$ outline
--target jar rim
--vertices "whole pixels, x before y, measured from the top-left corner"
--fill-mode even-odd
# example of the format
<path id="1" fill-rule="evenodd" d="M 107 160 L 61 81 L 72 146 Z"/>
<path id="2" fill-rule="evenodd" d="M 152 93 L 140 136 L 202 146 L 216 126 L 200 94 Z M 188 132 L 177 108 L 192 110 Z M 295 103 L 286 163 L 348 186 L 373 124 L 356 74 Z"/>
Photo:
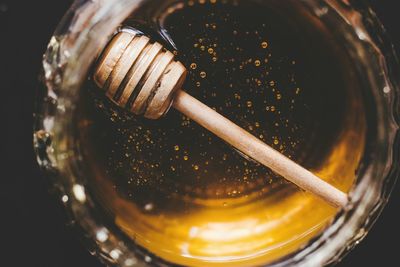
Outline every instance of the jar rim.
<path id="1" fill-rule="evenodd" d="M 42 99 L 43 103 L 38 109 L 34 129 L 34 144 L 39 164 L 43 169 L 56 173 L 57 178 L 54 182 L 62 201 L 70 212 L 72 218 L 81 222 L 80 228 L 85 232 L 91 245 L 96 248 L 98 254 L 109 262 L 118 263 L 122 266 L 129 260 L 133 261 L 145 257 L 146 253 L 126 242 L 121 243 L 117 240 L 129 241 L 123 234 L 100 220 L 101 216 L 94 210 L 94 204 L 85 190 L 85 186 L 77 176 L 61 179 L 67 173 L 74 174 L 74 167 L 65 162 L 69 154 L 74 152 L 67 136 L 72 134 L 67 118 L 71 118 L 74 108 L 73 93 L 77 91 L 83 81 L 82 73 L 87 73 L 91 63 L 117 27 L 139 4 L 139 0 L 95 1 L 79 1 L 75 2 L 64 18 L 51 40 L 43 61 L 44 74 L 47 93 Z M 377 61 L 376 69 L 368 72 L 369 82 L 374 85 L 373 91 L 375 100 L 382 104 L 377 110 L 380 125 L 377 130 L 377 146 L 381 149 L 372 162 L 360 172 L 362 176 L 351 193 L 351 200 L 348 206 L 337 215 L 332 224 L 327 227 L 325 231 L 311 241 L 303 248 L 267 266 L 320 266 L 341 257 L 365 236 L 388 200 L 392 186 L 398 176 L 397 157 L 392 150 L 399 142 L 398 134 L 399 124 L 396 120 L 399 88 L 389 73 L 390 64 L 398 65 L 394 51 L 382 51 L 384 45 L 379 37 L 385 35 L 381 24 L 372 11 L 364 6 L 354 7 L 337 0 L 324 0 L 322 5 L 315 0 L 304 1 L 309 10 L 322 19 L 324 15 L 321 11 L 327 9 L 338 14 L 354 31 L 359 40 L 359 48 L 368 49 L 372 53 L 363 58 L 365 68 L 372 68 L 367 64 Z M 53 145 L 43 145 L 43 133 L 51 133 Z M 365 25 L 369 22 L 364 17 L 370 18 L 374 25 Z M 78 61 L 85 64 L 74 64 Z"/>

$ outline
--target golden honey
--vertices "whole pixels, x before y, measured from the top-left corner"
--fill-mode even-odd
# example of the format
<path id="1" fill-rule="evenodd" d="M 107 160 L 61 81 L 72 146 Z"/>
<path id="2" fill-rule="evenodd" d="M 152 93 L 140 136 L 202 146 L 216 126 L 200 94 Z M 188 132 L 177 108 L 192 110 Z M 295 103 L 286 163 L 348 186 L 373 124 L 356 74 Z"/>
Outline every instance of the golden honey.
<path id="1" fill-rule="evenodd" d="M 325 228 L 334 217 L 337 211 L 321 200 L 297 188 L 255 161 L 236 150 L 175 110 L 170 110 L 164 118 L 153 121 L 127 114 L 98 94 L 98 88 L 89 80 L 82 93 L 78 114 L 80 147 L 91 176 L 88 180 L 96 200 L 104 209 L 112 222 L 141 247 L 168 262 L 188 266 L 243 266 L 269 263 L 298 250 Z M 147 9 L 129 18 L 123 26 L 144 32 L 174 51 L 177 57 L 190 71 L 183 89 L 265 142 L 343 191 L 349 191 L 355 180 L 358 166 L 364 151 L 366 124 L 359 85 L 353 66 L 324 29 L 315 19 L 293 11 L 283 14 L 284 4 L 274 1 L 268 6 L 255 1 L 188 1 L 167 5 L 156 8 L 142 7 Z"/>

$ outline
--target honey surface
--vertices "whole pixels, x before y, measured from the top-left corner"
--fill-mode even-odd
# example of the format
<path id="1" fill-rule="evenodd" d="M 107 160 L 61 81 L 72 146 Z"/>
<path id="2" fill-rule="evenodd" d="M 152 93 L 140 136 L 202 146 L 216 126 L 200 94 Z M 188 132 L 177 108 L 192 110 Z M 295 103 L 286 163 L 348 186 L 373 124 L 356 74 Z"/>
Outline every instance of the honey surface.
<path id="1" fill-rule="evenodd" d="M 89 179 L 97 200 L 119 228 L 141 246 L 167 261 L 188 266 L 238 266 L 268 263 L 299 249 L 328 225 L 337 211 L 324 202 L 300 190 L 263 166 L 242 154 L 173 109 L 163 119 L 152 121 L 128 115 L 103 99 L 90 82 L 83 92 L 78 116 L 82 151 L 92 175 Z M 156 34 L 152 37 L 163 42 L 190 71 L 184 90 L 278 150 L 342 190 L 348 191 L 354 182 L 356 170 L 363 154 L 366 128 L 361 99 L 351 65 L 326 35 L 322 26 L 301 14 L 285 17 L 282 12 L 296 12 L 278 4 L 267 7 L 252 1 L 189 1 L 185 4 L 176 4 L 154 14 L 157 24 L 144 27 L 143 21 L 154 21 L 154 17 L 135 20 L 135 14 L 125 24 L 143 31 L 162 28 L 164 39 Z"/>

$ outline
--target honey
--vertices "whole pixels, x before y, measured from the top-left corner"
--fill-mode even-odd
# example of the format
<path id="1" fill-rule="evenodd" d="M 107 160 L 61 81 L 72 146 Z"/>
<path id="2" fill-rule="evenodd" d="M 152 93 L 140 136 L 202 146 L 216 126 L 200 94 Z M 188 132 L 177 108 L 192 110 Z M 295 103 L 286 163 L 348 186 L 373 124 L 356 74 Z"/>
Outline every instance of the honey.
<path id="1" fill-rule="evenodd" d="M 88 181 L 93 194 L 113 223 L 142 248 L 170 263 L 188 266 L 236 266 L 265 264 L 274 261 L 299 249 L 324 229 L 338 212 L 320 199 L 302 191 L 250 158 L 236 150 L 175 110 L 171 110 L 164 118 L 153 121 L 125 113 L 98 93 L 98 89 L 90 79 L 83 90 L 76 118 L 79 128 L 80 148 L 90 174 Z M 187 66 L 189 73 L 183 89 L 189 93 L 290 158 L 345 192 L 349 191 L 355 180 L 358 166 L 364 151 L 366 127 L 360 84 L 355 75 L 355 67 L 348 60 L 344 51 L 339 49 L 321 25 L 295 8 L 295 1 L 268 1 L 242 1 L 164 1 L 158 5 L 144 6 L 123 23 L 123 30 L 136 29 L 150 35 L 174 52 L 178 60 Z"/>

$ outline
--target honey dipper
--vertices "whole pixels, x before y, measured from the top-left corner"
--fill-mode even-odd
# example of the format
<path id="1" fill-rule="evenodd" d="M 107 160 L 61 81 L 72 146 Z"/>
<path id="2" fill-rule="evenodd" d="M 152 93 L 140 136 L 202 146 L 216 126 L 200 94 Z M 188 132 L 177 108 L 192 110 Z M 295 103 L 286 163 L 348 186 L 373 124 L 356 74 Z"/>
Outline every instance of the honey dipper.
<path id="1" fill-rule="evenodd" d="M 119 106 L 128 110 L 137 115 L 141 115 L 150 119 L 157 119 L 166 114 L 171 106 L 213 133 L 248 156 L 274 171 L 301 188 L 321 198 L 334 207 L 344 207 L 348 200 L 347 195 L 288 158 L 204 104 L 181 90 L 187 74 L 186 68 L 179 62 L 174 60 L 174 56 L 171 52 L 164 49 L 162 45 L 156 42 L 151 42 L 148 37 L 130 32 L 122 31 L 113 37 L 101 55 L 95 67 L 94 76 L 95 83 L 105 91 L 106 96 Z"/>

